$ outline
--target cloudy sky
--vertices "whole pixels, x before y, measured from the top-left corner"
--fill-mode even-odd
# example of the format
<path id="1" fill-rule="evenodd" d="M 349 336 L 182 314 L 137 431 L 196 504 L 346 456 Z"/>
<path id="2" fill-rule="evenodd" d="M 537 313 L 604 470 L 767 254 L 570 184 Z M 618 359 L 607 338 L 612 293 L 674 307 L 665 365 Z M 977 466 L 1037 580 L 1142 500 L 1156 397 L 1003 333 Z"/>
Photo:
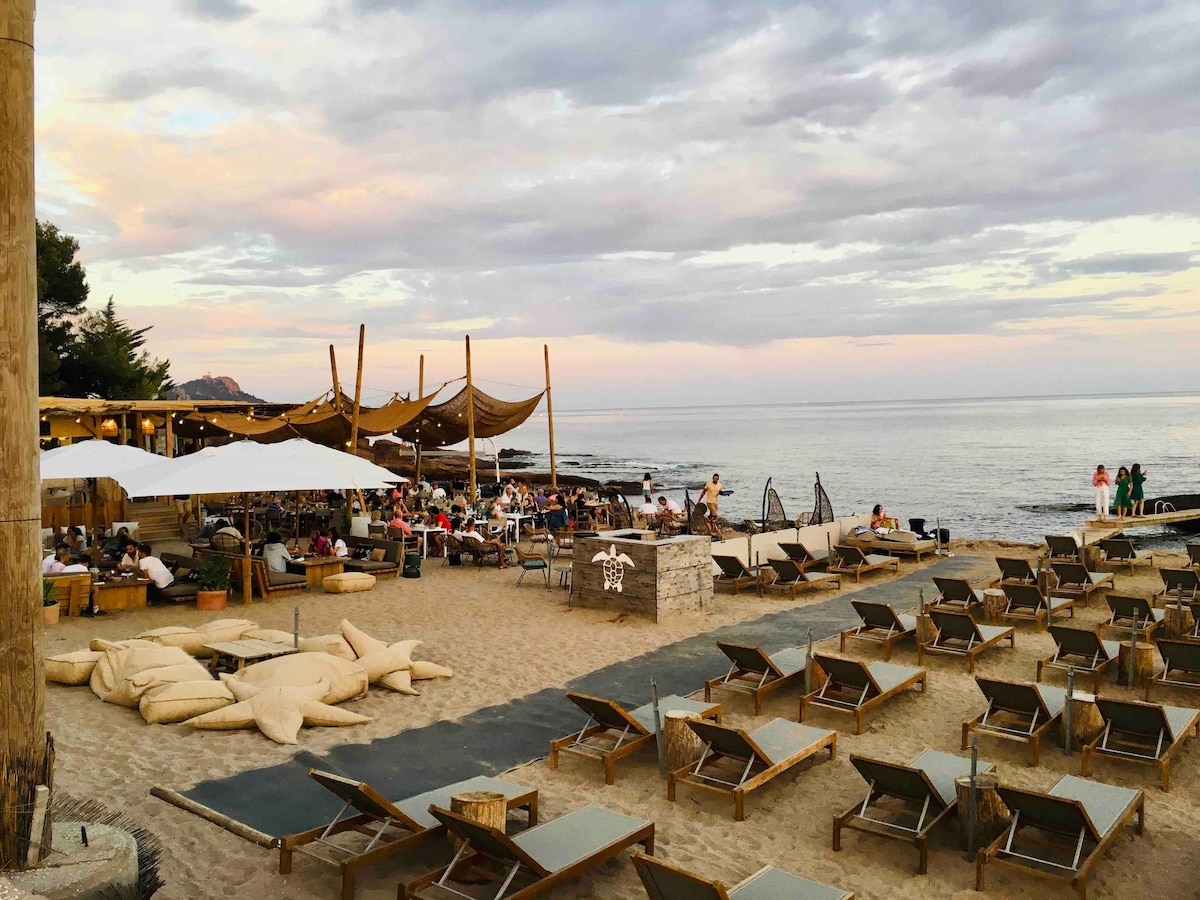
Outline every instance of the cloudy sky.
<path id="1" fill-rule="evenodd" d="M 359 322 L 368 325 L 366 384 L 374 392 L 415 389 L 418 353 L 426 353 L 429 383 L 462 375 L 462 334 L 470 332 L 484 389 L 514 399 L 542 381 L 541 343 L 550 343 L 558 403 L 568 407 L 1200 389 L 1200 5 L 1190 2 L 998 0 L 814 0 L 808 3 L 496 2 L 397 0 L 66 0 L 38 5 L 37 34 L 38 213 L 80 238 L 96 303 L 111 295 L 134 325 L 153 325 L 152 351 L 171 358 L 176 380 L 219 373 L 270 399 L 302 399 L 328 387 L 328 343 L 349 370 Z"/>

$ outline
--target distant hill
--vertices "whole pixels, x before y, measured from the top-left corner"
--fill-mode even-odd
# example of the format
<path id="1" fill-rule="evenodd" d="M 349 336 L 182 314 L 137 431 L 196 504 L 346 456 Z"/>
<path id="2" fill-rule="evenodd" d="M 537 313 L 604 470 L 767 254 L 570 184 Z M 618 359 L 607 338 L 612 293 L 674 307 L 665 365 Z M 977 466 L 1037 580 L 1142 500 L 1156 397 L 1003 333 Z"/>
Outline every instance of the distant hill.
<path id="1" fill-rule="evenodd" d="M 228 400 L 255 403 L 265 402 L 262 398 L 243 392 L 237 382 L 230 377 L 206 375 L 177 386 L 167 394 L 169 399 L 186 400 Z"/>

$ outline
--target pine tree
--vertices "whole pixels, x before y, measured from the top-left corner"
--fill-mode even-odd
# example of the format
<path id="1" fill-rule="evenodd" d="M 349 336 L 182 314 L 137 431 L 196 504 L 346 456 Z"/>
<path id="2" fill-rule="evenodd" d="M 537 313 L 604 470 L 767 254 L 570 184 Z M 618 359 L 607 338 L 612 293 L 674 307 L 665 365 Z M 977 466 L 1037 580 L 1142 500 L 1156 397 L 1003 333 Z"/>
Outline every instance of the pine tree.
<path id="1" fill-rule="evenodd" d="M 160 399 L 174 386 L 169 377 L 169 361 L 152 358 L 143 348 L 149 327 L 134 329 L 116 315 L 111 296 L 104 308 L 87 314 L 77 323 L 70 341 L 63 350 L 59 372 L 67 396 L 113 399 Z"/>
<path id="2" fill-rule="evenodd" d="M 75 237 L 61 233 L 53 223 L 38 221 L 36 227 L 37 287 L 39 318 L 39 388 L 42 395 L 60 394 L 65 386 L 59 376 L 62 355 L 71 338 L 72 323 L 84 312 L 89 290 L 83 265 L 74 259 L 80 247 Z"/>

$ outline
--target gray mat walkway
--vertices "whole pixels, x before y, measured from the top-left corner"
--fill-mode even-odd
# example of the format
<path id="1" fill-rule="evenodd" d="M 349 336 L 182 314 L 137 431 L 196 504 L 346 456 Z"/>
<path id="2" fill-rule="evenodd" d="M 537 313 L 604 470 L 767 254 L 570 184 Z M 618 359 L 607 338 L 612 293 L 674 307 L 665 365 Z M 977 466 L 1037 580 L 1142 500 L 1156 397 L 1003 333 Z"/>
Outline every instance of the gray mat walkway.
<path id="1" fill-rule="evenodd" d="M 611 698 L 633 709 L 650 700 L 650 678 L 655 678 L 660 695 L 687 694 L 702 688 L 704 680 L 725 671 L 728 661 L 715 647 L 716 639 L 765 647 L 768 652 L 804 643 L 810 626 L 815 640 L 825 639 L 858 622 L 850 598 L 888 602 L 903 610 L 917 606 L 921 589 L 931 598 L 933 576 L 980 578 L 986 573 L 987 560 L 976 556 L 953 557 L 894 580 L 822 602 L 786 609 L 669 644 L 627 661 L 601 668 L 559 687 L 542 690 L 504 704 L 480 709 L 456 721 L 443 721 L 366 743 L 339 745 L 322 756 L 303 751 L 284 764 L 242 772 L 225 778 L 202 782 L 184 793 L 186 797 L 266 834 L 276 837 L 314 827 L 332 818 L 341 804 L 307 777 L 309 768 L 319 768 L 367 782 L 394 801 L 477 775 L 495 775 L 547 754 L 549 741 L 582 724 L 578 709 L 564 698 L 564 689 Z"/>

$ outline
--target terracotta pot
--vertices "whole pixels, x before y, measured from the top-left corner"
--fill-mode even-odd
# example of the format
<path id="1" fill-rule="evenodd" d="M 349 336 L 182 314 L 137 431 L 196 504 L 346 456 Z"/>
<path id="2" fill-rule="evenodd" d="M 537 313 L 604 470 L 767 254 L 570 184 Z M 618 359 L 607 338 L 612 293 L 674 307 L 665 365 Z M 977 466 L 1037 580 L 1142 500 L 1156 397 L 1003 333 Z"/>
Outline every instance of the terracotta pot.
<path id="1" fill-rule="evenodd" d="M 214 611 L 226 609 L 227 603 L 227 591 L 222 590 L 220 591 L 199 591 L 196 596 L 197 609 L 204 611 Z"/>
<path id="2" fill-rule="evenodd" d="M 44 625 L 49 626 L 58 624 L 60 616 L 60 603 L 55 603 L 48 606 L 43 606 L 43 611 Z"/>

